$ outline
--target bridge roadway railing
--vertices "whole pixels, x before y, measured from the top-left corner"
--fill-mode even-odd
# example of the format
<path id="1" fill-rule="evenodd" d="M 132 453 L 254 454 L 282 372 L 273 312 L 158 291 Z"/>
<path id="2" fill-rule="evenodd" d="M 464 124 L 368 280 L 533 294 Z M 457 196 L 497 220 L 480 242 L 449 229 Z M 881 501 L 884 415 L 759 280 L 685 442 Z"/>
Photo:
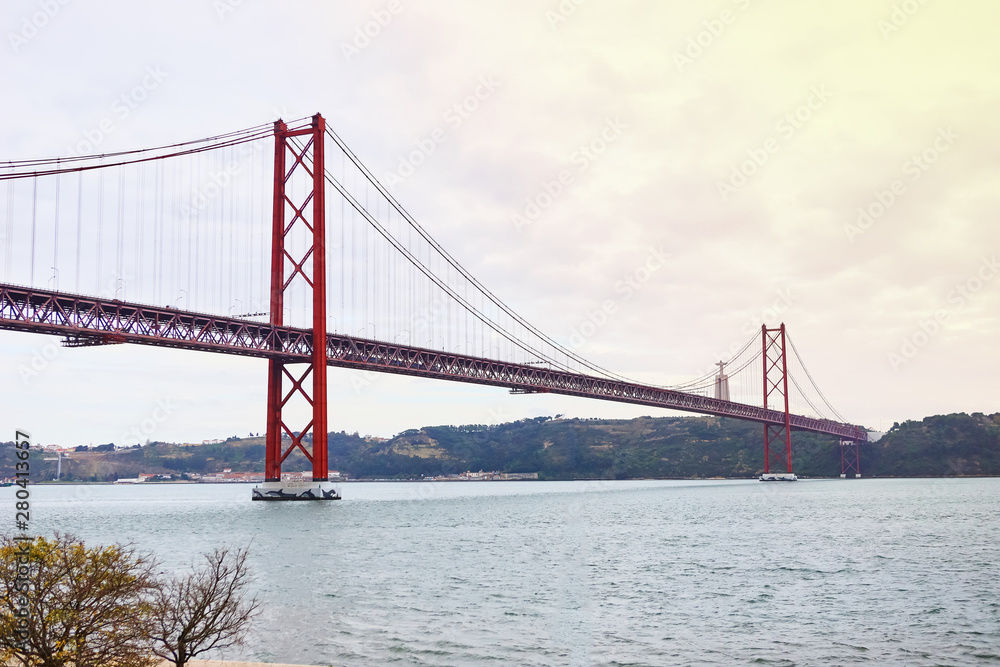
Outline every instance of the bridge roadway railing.
<path id="1" fill-rule="evenodd" d="M 131 343 L 283 360 L 289 362 L 309 362 L 312 351 L 311 331 L 235 318 L 217 316 L 31 288 L 0 284 L 0 329 L 65 336 L 76 345 Z M 552 393 L 585 397 L 734 418 L 768 424 L 783 424 L 784 412 L 650 386 L 529 365 L 525 365 L 414 347 L 330 334 L 327 338 L 328 365 L 504 387 L 528 393 Z M 859 426 L 798 415 L 790 415 L 792 429 L 833 435 L 857 442 L 867 442 L 867 431 Z"/>

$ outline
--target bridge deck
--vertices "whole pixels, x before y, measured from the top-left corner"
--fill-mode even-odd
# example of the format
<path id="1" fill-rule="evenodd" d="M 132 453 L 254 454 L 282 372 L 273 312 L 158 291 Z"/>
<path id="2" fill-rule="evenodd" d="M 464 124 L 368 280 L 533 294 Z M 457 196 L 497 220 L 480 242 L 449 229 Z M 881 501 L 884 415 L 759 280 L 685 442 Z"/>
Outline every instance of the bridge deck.
<path id="1" fill-rule="evenodd" d="M 311 331 L 178 310 L 23 287 L 0 284 L 0 329 L 75 337 L 83 344 L 131 343 L 283 360 L 287 362 L 309 362 L 312 349 Z M 540 367 L 331 334 L 327 338 L 328 365 L 333 366 L 503 387 L 534 393 L 554 393 L 748 420 L 766 424 L 782 424 L 784 412 L 661 388 Z M 868 442 L 864 427 L 791 414 L 792 429 L 827 434 L 860 442 Z"/>

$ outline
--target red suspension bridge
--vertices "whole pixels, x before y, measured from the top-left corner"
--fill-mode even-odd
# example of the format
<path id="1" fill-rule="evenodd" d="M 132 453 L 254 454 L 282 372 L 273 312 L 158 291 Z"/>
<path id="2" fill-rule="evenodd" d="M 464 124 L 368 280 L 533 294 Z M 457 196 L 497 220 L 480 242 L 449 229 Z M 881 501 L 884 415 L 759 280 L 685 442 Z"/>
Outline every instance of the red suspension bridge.
<path id="1" fill-rule="evenodd" d="M 763 330 L 716 371 L 677 386 L 661 387 L 635 382 L 594 364 L 531 325 L 484 286 L 428 234 L 318 115 L 286 124 L 282 121 L 194 142 L 112 154 L 0 163 L 3 277 L 0 286 L 0 328 L 60 336 L 67 347 L 129 343 L 266 358 L 268 363 L 265 479 L 272 484 L 280 483 L 282 462 L 297 449 L 311 462 L 314 483 L 327 481 L 327 365 L 502 387 L 517 393 L 555 393 L 749 420 L 764 426 L 764 474 L 792 476 L 791 431 L 798 430 L 837 436 L 841 442 L 843 474 L 860 474 L 858 445 L 867 442 L 867 431 L 838 415 L 817 387 L 783 326 Z M 305 406 L 312 418 L 303 423 L 288 423 L 289 403 Z M 792 410 L 792 402 L 802 403 L 804 415 Z"/>

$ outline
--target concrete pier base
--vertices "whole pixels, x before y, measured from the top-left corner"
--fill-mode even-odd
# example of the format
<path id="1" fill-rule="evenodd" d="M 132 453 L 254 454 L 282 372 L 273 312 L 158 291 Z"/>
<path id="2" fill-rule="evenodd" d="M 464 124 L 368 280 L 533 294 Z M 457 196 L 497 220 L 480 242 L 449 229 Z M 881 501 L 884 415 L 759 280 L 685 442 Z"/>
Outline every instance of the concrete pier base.
<path id="1" fill-rule="evenodd" d="M 775 481 L 797 481 L 797 476 L 792 473 L 768 473 L 766 474 L 762 474 L 759 478 L 760 481 L 768 482 Z"/>
<path id="2" fill-rule="evenodd" d="M 339 493 L 332 485 L 317 482 L 293 482 L 284 481 L 280 482 L 266 482 L 252 489 L 252 501 L 303 501 L 336 500 L 342 499 Z"/>

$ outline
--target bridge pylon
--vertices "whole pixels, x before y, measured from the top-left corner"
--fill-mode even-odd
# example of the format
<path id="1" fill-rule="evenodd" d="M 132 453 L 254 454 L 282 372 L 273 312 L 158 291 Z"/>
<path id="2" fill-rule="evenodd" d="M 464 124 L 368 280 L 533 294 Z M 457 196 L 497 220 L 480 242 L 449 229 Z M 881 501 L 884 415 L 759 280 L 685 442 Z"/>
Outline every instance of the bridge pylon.
<path id="1" fill-rule="evenodd" d="M 842 471 L 840 478 L 846 478 L 852 474 L 856 478 L 861 478 L 860 461 L 860 448 L 855 440 L 847 440 L 841 439 Z"/>
<path id="2" fill-rule="evenodd" d="M 312 357 L 309 363 L 292 363 L 273 358 L 268 361 L 267 421 L 265 461 L 265 484 L 253 490 L 253 500 L 313 500 L 340 499 L 336 491 L 322 486 L 328 479 L 327 438 L 327 340 L 326 315 L 325 172 L 324 146 L 326 126 L 322 116 L 316 113 L 309 126 L 292 130 L 280 119 L 274 125 L 275 148 L 270 295 L 270 324 L 284 327 L 285 294 L 297 283 L 311 293 L 312 325 Z M 282 482 L 281 464 L 297 448 L 312 463 L 312 482 Z M 312 419 L 296 431 L 283 418 L 282 409 L 296 395 L 303 397 L 312 407 Z M 312 447 L 307 450 L 304 441 L 311 433 Z M 290 235 L 303 240 L 305 247 L 290 240 Z M 273 337 L 273 346 L 282 345 L 280 337 Z M 304 183 L 305 187 L 293 187 L 293 182 Z"/>
<path id="3" fill-rule="evenodd" d="M 768 329 L 767 325 L 762 325 L 763 365 L 763 408 L 783 411 L 783 421 L 779 424 L 764 424 L 764 473 L 761 477 L 762 481 L 796 480 L 792 468 L 791 441 L 785 325 L 782 323 L 779 328 Z"/>

